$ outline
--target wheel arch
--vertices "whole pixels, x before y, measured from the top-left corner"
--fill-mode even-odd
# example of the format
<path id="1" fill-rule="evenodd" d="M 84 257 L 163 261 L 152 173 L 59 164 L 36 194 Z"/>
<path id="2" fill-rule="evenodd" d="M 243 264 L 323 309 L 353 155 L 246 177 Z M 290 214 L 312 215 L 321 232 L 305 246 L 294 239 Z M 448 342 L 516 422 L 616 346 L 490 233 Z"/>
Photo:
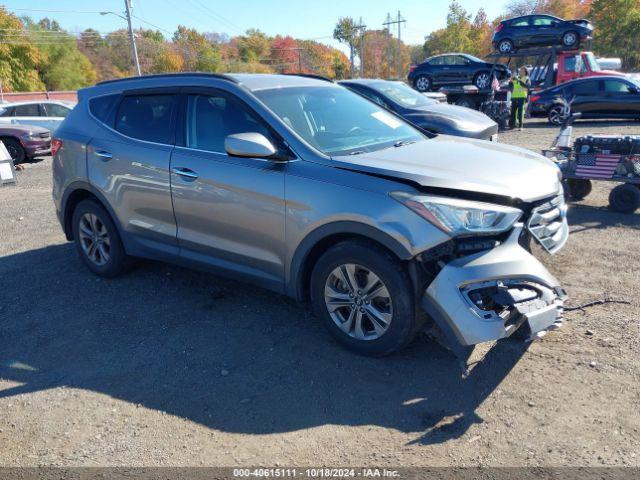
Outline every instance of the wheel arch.
<path id="1" fill-rule="evenodd" d="M 61 207 L 63 228 L 67 240 L 73 241 L 73 232 L 72 223 L 73 213 L 77 205 L 82 201 L 87 199 L 91 199 L 99 203 L 102 207 L 106 209 L 115 225 L 121 238 L 123 238 L 123 233 L 120 224 L 114 211 L 101 193 L 94 187 L 90 183 L 80 181 L 70 184 L 66 189 L 62 201 L 62 209 Z"/>
<path id="2" fill-rule="evenodd" d="M 397 240 L 388 234 L 376 228 L 362 223 L 346 221 L 340 221 L 321 226 L 307 235 L 298 246 L 292 258 L 289 277 L 287 284 L 287 294 L 300 301 L 306 301 L 309 297 L 309 285 L 312 271 L 316 261 L 322 254 L 335 245 L 346 240 L 356 240 L 366 241 L 376 245 L 391 253 L 400 260 L 409 260 L 412 256 L 411 252 Z"/>

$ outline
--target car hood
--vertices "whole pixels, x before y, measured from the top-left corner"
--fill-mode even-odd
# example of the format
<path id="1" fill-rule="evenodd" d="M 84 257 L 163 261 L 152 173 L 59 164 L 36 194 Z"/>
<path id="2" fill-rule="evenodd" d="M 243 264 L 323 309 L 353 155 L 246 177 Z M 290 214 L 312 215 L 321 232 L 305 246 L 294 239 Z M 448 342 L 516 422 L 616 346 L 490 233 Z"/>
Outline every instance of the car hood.
<path id="1" fill-rule="evenodd" d="M 435 104 L 419 108 L 412 109 L 407 112 L 407 116 L 417 124 L 420 119 L 429 120 L 441 120 L 451 124 L 460 130 L 475 131 L 483 131 L 492 126 L 498 125 L 493 120 L 486 115 L 476 110 L 464 107 L 446 104 Z"/>
<path id="2" fill-rule="evenodd" d="M 0 134 L 20 134 L 32 132 L 35 133 L 44 133 L 49 131 L 48 129 L 43 127 L 31 125 L 17 124 L 4 124 L 0 123 Z"/>
<path id="3" fill-rule="evenodd" d="M 373 152 L 356 155 L 332 157 L 338 166 L 346 169 L 414 181 L 425 187 L 431 187 L 451 189 L 504 196 L 528 202 L 556 195 L 560 190 L 560 172 L 555 164 L 541 155 L 521 148 L 491 142 L 441 135 L 435 138 L 400 147 L 393 147 Z"/>

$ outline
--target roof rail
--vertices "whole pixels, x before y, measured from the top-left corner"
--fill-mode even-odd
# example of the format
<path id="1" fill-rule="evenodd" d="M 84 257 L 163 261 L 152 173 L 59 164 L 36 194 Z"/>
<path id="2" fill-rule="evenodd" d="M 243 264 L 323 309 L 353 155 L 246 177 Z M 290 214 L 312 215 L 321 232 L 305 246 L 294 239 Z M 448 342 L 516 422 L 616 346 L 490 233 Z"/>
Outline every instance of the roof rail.
<path id="1" fill-rule="evenodd" d="M 137 79 L 150 79 L 163 78 L 188 77 L 192 77 L 194 76 L 208 78 L 214 78 L 229 81 L 238 85 L 239 81 L 229 75 L 200 72 L 180 72 L 176 73 L 154 74 L 122 78 L 103 81 L 96 84 L 97 85 L 102 85 Z"/>
<path id="2" fill-rule="evenodd" d="M 297 73 L 285 73 L 282 75 L 291 76 L 295 76 L 308 78 L 320 80 L 329 82 L 333 83 L 335 82 L 331 79 L 327 77 L 315 74 Z"/>

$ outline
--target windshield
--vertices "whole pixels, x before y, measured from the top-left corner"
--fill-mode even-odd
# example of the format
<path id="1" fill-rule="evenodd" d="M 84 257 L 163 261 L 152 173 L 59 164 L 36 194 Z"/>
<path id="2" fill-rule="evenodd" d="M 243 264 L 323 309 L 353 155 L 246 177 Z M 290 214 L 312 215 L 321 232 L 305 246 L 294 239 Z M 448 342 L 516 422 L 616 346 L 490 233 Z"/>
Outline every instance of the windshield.
<path id="1" fill-rule="evenodd" d="M 372 85 L 372 88 L 389 98 L 392 101 L 406 108 L 418 108 L 432 105 L 437 102 L 419 93 L 401 82 L 382 82 Z"/>
<path id="2" fill-rule="evenodd" d="M 345 88 L 340 88 L 328 87 L 305 87 L 272 89 L 255 92 L 256 96 L 265 104 L 293 130 L 310 144 L 325 154 L 334 155 L 357 154 L 423 140 L 427 138 L 414 128 L 389 112 Z"/>
<path id="3" fill-rule="evenodd" d="M 592 71 L 597 72 L 602 70 L 595 57 L 593 53 L 589 52 L 585 54 L 585 56 L 591 70 Z"/>

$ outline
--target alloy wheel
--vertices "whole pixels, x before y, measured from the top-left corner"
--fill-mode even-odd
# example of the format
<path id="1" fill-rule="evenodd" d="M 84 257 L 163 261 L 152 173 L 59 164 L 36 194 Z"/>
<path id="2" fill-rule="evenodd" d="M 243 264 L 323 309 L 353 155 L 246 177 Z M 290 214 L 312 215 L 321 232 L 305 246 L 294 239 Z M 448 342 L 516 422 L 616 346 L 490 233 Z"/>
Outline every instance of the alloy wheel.
<path id="1" fill-rule="evenodd" d="M 97 266 L 104 266 L 110 260 L 111 254 L 111 241 L 106 227 L 99 217 L 91 213 L 86 213 L 81 217 L 78 231 L 81 245 L 83 251 L 89 260 Z"/>
<path id="2" fill-rule="evenodd" d="M 554 125 L 561 125 L 562 123 L 568 116 L 564 111 L 564 107 L 553 107 L 549 113 L 549 118 L 550 122 Z"/>
<path id="3" fill-rule="evenodd" d="M 489 79 L 489 74 L 487 73 L 482 73 L 481 75 L 480 73 L 476 79 L 476 86 L 480 89 L 484 89 L 488 87 L 490 82 Z"/>
<path id="4" fill-rule="evenodd" d="M 499 47 L 499 51 L 502 53 L 510 53 L 512 49 L 512 46 L 510 42 L 505 40 L 505 41 L 500 42 Z"/>
<path id="5" fill-rule="evenodd" d="M 419 91 L 424 92 L 429 90 L 430 86 L 430 79 L 424 76 L 420 76 L 416 81 L 416 87 Z"/>
<path id="6" fill-rule="evenodd" d="M 563 42 L 565 46 L 572 46 L 576 44 L 577 38 L 576 34 L 572 32 L 566 33 L 563 39 Z"/>
<path id="7" fill-rule="evenodd" d="M 334 269 L 327 278 L 325 285 L 325 304 L 332 320 L 347 335 L 358 340 L 376 340 L 386 333 L 391 323 L 393 316 L 393 306 L 389 291 L 386 286 L 376 274 L 363 266 L 355 264 L 343 264 Z"/>

